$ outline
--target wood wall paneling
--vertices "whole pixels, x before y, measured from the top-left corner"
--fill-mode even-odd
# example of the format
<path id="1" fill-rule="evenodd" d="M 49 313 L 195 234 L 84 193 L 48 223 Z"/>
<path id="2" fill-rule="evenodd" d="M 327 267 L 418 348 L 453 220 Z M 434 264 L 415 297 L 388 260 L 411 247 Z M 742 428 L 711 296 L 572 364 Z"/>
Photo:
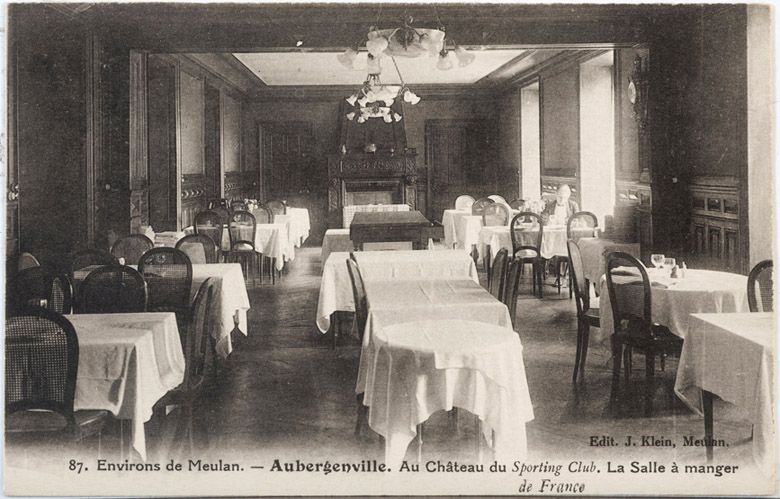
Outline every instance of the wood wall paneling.
<path id="1" fill-rule="evenodd" d="M 542 107 L 541 127 L 542 131 L 542 175 L 573 177 L 577 175 L 579 162 L 579 75 L 578 65 L 572 65 L 557 73 L 549 75 L 543 75 L 540 84 Z"/>
<path id="2" fill-rule="evenodd" d="M 15 77 L 11 81 L 15 115 L 9 126 L 14 128 L 8 135 L 14 138 L 13 165 L 11 169 L 18 172 L 18 207 L 19 249 L 33 253 L 43 262 L 61 259 L 63 255 L 89 244 L 87 231 L 86 174 L 87 71 L 85 53 L 87 42 L 85 31 L 54 10 L 46 7 L 19 4 L 10 6 L 9 46 L 13 51 Z"/>
<path id="3" fill-rule="evenodd" d="M 240 128 L 241 118 L 241 107 L 240 102 L 223 92 L 221 102 L 222 128 L 222 144 L 221 148 L 222 154 L 222 158 L 223 172 L 236 172 L 241 170 L 241 132 Z"/>
<path id="4" fill-rule="evenodd" d="M 178 124 L 181 141 L 180 148 L 181 175 L 195 175 L 204 173 L 204 149 L 205 113 L 204 80 L 185 71 L 179 71 L 179 93 Z"/>
<path id="5" fill-rule="evenodd" d="M 696 266 L 736 272 L 740 272 L 743 259 L 742 250 L 739 243 L 741 238 L 740 223 L 741 208 L 739 193 L 739 183 L 736 177 L 697 177 L 692 179 L 690 187 L 690 203 L 691 218 L 689 232 L 689 246 L 688 250 L 691 259 Z"/>
<path id="6" fill-rule="evenodd" d="M 206 180 L 207 195 L 208 199 L 222 198 L 222 186 L 221 159 L 221 146 L 220 93 L 219 89 L 210 85 L 206 85 L 205 90 L 205 115 L 204 119 L 205 133 L 204 155 Z"/>
<path id="7" fill-rule="evenodd" d="M 147 114 L 149 170 L 149 223 L 156 232 L 173 230 L 177 230 L 178 180 L 176 172 L 178 142 L 176 120 L 177 113 L 176 102 L 176 66 L 152 54 L 148 60 L 147 70 L 148 76 Z"/>
<path id="8" fill-rule="evenodd" d="M 129 169 L 130 183 L 130 233 L 139 233 L 142 225 L 149 225 L 148 172 L 149 163 L 147 133 L 148 135 L 147 118 L 147 54 L 139 51 L 134 51 L 130 53 L 129 93 L 130 101 L 129 108 L 130 112 L 129 137 L 129 151 L 130 165 Z"/>
<path id="9" fill-rule="evenodd" d="M 495 129 L 494 122 L 483 120 L 434 120 L 426 120 L 425 135 L 425 159 L 428 169 L 428 195 L 427 216 L 433 220 L 440 220 L 444 210 L 452 207 L 456 198 L 462 194 L 469 194 L 476 199 L 497 193 L 498 185 L 505 183 L 501 178 L 500 169 L 496 164 L 497 152 L 494 146 Z"/>

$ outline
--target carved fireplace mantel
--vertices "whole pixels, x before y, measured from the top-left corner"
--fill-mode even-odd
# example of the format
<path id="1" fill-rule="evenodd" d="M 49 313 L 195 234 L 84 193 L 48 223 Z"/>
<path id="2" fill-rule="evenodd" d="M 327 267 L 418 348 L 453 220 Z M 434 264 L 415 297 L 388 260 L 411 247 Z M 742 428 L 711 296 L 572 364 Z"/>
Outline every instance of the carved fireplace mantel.
<path id="1" fill-rule="evenodd" d="M 417 178 L 415 154 L 350 153 L 345 155 L 337 154 L 328 156 L 328 218 L 330 227 L 340 227 L 342 209 L 345 204 L 349 204 L 350 193 L 357 192 L 374 191 L 386 193 L 388 201 L 394 204 L 408 204 L 414 209 L 416 205 L 416 188 Z"/>

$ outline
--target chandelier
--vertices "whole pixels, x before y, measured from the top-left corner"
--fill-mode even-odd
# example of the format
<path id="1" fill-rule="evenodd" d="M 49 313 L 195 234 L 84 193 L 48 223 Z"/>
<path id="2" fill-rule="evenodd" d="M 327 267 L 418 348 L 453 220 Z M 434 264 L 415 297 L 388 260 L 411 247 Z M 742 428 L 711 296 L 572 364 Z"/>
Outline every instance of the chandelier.
<path id="1" fill-rule="evenodd" d="M 407 15 L 402 22 L 402 26 L 392 29 L 378 29 L 372 26 L 366 36 L 365 47 L 367 54 L 368 75 L 361 88 L 345 100 L 355 108 L 347 113 L 346 117 L 351 121 L 357 119 L 358 123 L 363 123 L 370 118 L 382 118 L 385 122 L 400 121 L 402 116 L 391 108 L 397 98 L 403 98 L 404 102 L 414 105 L 420 101 L 420 97 L 413 93 L 404 82 L 397 64 L 395 57 L 408 57 L 413 58 L 425 55 L 432 58 L 437 56 L 436 69 L 447 70 L 454 68 L 455 59 L 462 68 L 474 62 L 475 56 L 446 36 L 444 27 L 440 25 L 437 29 L 412 27 L 413 18 Z M 384 57 L 389 57 L 392 61 L 402 85 L 387 85 L 380 83 L 381 62 Z M 352 69 L 358 56 L 360 42 L 337 56 L 338 61 L 345 67 Z M 452 44 L 452 51 L 447 48 L 448 41 Z"/>
<path id="2" fill-rule="evenodd" d="M 415 106 L 421 99 L 406 86 L 393 56 L 390 57 L 393 62 L 400 81 L 401 85 L 383 84 L 380 79 L 381 69 L 380 60 L 369 53 L 369 73 L 361 88 L 356 92 L 346 98 L 347 103 L 354 108 L 346 114 L 346 118 L 351 121 L 357 120 L 358 123 L 364 123 L 370 118 L 382 118 L 386 123 L 397 122 L 401 121 L 402 117 L 398 112 L 392 109 L 396 99 L 402 98 L 406 102 Z"/>

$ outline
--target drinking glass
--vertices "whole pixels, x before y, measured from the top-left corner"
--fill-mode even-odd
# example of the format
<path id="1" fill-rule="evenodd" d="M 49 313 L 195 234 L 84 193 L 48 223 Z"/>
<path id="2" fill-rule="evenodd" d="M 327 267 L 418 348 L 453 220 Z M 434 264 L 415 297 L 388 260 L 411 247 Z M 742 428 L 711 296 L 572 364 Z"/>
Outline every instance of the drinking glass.
<path id="1" fill-rule="evenodd" d="M 676 259 L 674 258 L 665 258 L 663 262 L 664 267 L 669 267 L 667 268 L 672 269 L 676 264 Z"/>
<path id="2" fill-rule="evenodd" d="M 663 265 L 665 260 L 665 256 L 662 254 L 652 254 L 651 257 L 651 262 L 655 268 L 663 268 Z"/>

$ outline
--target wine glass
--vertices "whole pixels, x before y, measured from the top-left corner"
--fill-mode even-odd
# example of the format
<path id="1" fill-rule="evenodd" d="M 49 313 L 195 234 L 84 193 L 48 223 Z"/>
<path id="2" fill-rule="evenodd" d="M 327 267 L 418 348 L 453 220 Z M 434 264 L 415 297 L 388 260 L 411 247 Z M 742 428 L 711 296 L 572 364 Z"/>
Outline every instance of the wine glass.
<path id="1" fill-rule="evenodd" d="M 665 258 L 663 263 L 664 267 L 667 267 L 671 269 L 676 265 L 676 259 L 674 258 Z"/>
<path id="2" fill-rule="evenodd" d="M 655 268 L 663 268 L 663 265 L 665 261 L 665 256 L 662 254 L 652 254 L 651 257 L 651 262 Z"/>

